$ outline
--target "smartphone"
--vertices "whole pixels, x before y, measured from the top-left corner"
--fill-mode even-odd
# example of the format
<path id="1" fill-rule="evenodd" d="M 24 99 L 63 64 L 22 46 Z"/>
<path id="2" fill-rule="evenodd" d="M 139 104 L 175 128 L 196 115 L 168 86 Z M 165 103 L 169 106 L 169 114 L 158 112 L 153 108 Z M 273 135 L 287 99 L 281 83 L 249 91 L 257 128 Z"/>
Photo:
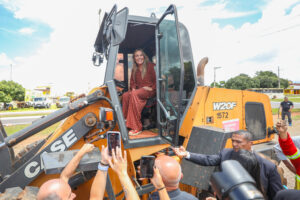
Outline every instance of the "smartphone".
<path id="1" fill-rule="evenodd" d="M 153 168 L 155 160 L 155 156 L 142 156 L 140 162 L 140 174 L 141 178 L 152 178 L 154 173 Z"/>
<path id="2" fill-rule="evenodd" d="M 116 147 L 122 148 L 121 147 L 121 143 L 120 132 L 112 131 L 108 131 L 107 134 L 107 143 L 109 154 L 111 157 L 112 155 L 112 150 L 113 148 L 116 152 Z"/>

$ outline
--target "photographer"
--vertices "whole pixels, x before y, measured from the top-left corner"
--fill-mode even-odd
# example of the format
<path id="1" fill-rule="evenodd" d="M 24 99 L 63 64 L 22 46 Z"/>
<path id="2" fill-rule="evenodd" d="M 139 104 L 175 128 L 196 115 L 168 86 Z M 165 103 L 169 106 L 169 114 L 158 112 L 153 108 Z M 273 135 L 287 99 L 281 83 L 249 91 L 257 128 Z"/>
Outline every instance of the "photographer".
<path id="1" fill-rule="evenodd" d="M 155 165 L 154 168 L 154 174 L 153 178 L 150 179 L 152 184 L 153 184 L 155 188 L 157 193 L 158 193 L 159 197 L 160 200 L 170 200 L 170 198 L 168 194 L 167 190 L 164 183 L 159 171 L 159 170 Z"/>
<path id="2" fill-rule="evenodd" d="M 257 159 L 253 153 L 242 149 L 237 152 L 233 152 L 230 159 L 238 161 L 248 173 L 249 173 L 256 183 L 256 188 L 266 197 L 264 189 L 261 183 L 260 176 L 260 171 L 261 171 L 259 163 Z"/>
<path id="3" fill-rule="evenodd" d="M 194 153 L 186 151 L 184 147 L 177 148 L 173 148 L 174 151 L 179 157 L 184 158 L 202 166 L 219 166 L 223 161 L 230 160 L 233 152 L 238 152 L 241 148 L 250 152 L 253 152 L 259 163 L 261 169 L 260 174 L 261 183 L 268 198 L 273 199 L 278 191 L 282 190 L 283 188 L 281 181 L 280 175 L 278 173 L 276 165 L 268 160 L 263 158 L 256 153 L 252 151 L 252 134 L 249 132 L 244 130 L 240 130 L 233 133 L 231 138 L 233 149 L 223 149 L 219 154 L 215 155 L 207 155 Z"/>
<path id="4" fill-rule="evenodd" d="M 170 199 L 173 200 L 185 199 L 186 200 L 197 200 L 197 198 L 190 194 L 180 190 L 179 187 L 179 183 L 183 175 L 182 174 L 181 167 L 179 163 L 173 158 L 168 156 L 163 155 L 158 157 L 157 157 L 155 161 L 155 166 L 157 169 L 162 178 L 162 182 L 164 183 L 165 187 L 161 187 L 160 185 L 155 185 L 151 179 L 152 184 L 159 190 L 153 193 L 152 193 L 149 199 L 155 200 L 162 199 L 160 195 L 160 191 L 166 190 Z"/>

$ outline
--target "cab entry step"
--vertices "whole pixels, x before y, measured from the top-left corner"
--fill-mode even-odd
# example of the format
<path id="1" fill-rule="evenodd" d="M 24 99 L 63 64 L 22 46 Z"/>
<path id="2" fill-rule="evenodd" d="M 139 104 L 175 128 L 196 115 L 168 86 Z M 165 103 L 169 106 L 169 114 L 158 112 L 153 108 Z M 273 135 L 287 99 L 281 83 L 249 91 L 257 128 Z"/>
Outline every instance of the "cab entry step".
<path id="1" fill-rule="evenodd" d="M 58 174 L 62 172 L 65 167 L 71 160 L 76 154 L 79 150 L 68 150 L 70 151 L 55 152 L 47 153 L 43 153 L 41 156 L 41 161 L 44 167 L 45 174 Z M 98 163 L 100 162 L 101 158 L 101 154 L 99 148 L 95 148 L 90 152 L 84 155 L 79 164 L 76 170 L 77 171 L 90 171 L 97 170 L 98 168 Z"/>

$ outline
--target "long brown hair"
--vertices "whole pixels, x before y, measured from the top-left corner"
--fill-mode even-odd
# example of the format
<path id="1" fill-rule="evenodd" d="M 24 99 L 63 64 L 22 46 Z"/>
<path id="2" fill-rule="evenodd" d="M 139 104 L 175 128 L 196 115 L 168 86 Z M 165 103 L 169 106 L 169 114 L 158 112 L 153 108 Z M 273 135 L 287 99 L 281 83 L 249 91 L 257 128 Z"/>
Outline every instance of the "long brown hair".
<path id="1" fill-rule="evenodd" d="M 136 49 L 133 54 L 133 60 L 132 75 L 135 82 L 135 77 L 136 71 L 138 68 L 138 66 L 135 61 L 135 56 L 136 52 L 140 51 L 140 53 L 141 51 L 144 57 L 144 62 L 142 68 L 142 73 L 141 71 L 142 78 L 142 80 L 147 72 L 147 67 L 149 62 L 149 58 L 148 57 L 142 49 Z"/>

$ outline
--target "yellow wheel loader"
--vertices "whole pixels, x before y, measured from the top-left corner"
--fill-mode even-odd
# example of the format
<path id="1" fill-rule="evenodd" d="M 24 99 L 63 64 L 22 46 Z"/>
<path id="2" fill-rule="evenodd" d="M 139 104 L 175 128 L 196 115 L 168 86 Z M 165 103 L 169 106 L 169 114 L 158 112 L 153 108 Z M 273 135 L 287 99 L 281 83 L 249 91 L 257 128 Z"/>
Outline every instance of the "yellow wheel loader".
<path id="1" fill-rule="evenodd" d="M 144 198 L 155 188 L 149 183 L 145 182 L 141 183 L 136 180 L 136 167 L 142 155 L 154 155 L 159 152 L 175 156 L 170 147 L 183 145 L 190 151 L 199 153 L 212 154 L 218 153 L 223 148 L 231 148 L 230 136 L 233 131 L 239 129 L 246 129 L 253 134 L 255 148 L 259 151 L 271 156 L 271 147 L 270 142 L 273 138 L 274 129 L 270 103 L 269 99 L 266 95 L 254 92 L 210 87 L 204 86 L 204 68 L 209 59 L 205 58 L 199 63 L 197 76 L 188 30 L 184 25 L 178 21 L 177 13 L 175 5 L 171 5 L 159 19 L 153 14 L 149 17 L 131 16 L 127 7 L 118 11 L 115 5 L 110 12 L 104 15 L 94 46 L 95 50 L 92 58 L 94 65 L 106 67 L 103 85 L 93 89 L 88 95 L 75 100 L 64 107 L 35 122 L 31 125 L 7 137 L 2 124 L 0 128 L 0 154 L 2 162 L 0 168 L 0 193 L 11 187 L 41 186 L 47 180 L 58 177 L 63 167 L 45 166 L 41 157 L 52 152 L 59 154 L 57 162 L 68 156 L 63 153 L 69 150 L 80 149 L 84 143 L 91 143 L 100 148 L 102 144 L 107 146 L 106 132 L 111 130 L 120 132 L 122 140 L 122 149 L 127 150 L 128 172 L 139 194 Z M 157 89 L 155 98 L 149 99 L 146 106 L 142 112 L 142 120 L 147 119 L 152 124 L 137 136 L 129 136 L 122 110 L 122 94 L 128 90 L 132 64 L 132 54 L 137 47 L 143 49 L 150 59 L 155 64 Z M 209 189 L 209 178 L 215 167 L 202 167 L 183 160 L 181 163 L 184 176 L 182 180 L 181 189 L 197 195 L 198 191 Z M 95 163 L 83 163 L 83 165 L 69 182 L 78 199 L 88 199 L 90 189 L 95 173 Z M 62 121 L 58 128 L 51 134 L 47 138 L 30 145 L 22 155 L 15 155 L 13 147 L 21 141 L 60 121 Z M 109 199 L 122 199 L 124 195 L 117 175 L 110 168 L 105 197 Z"/>

